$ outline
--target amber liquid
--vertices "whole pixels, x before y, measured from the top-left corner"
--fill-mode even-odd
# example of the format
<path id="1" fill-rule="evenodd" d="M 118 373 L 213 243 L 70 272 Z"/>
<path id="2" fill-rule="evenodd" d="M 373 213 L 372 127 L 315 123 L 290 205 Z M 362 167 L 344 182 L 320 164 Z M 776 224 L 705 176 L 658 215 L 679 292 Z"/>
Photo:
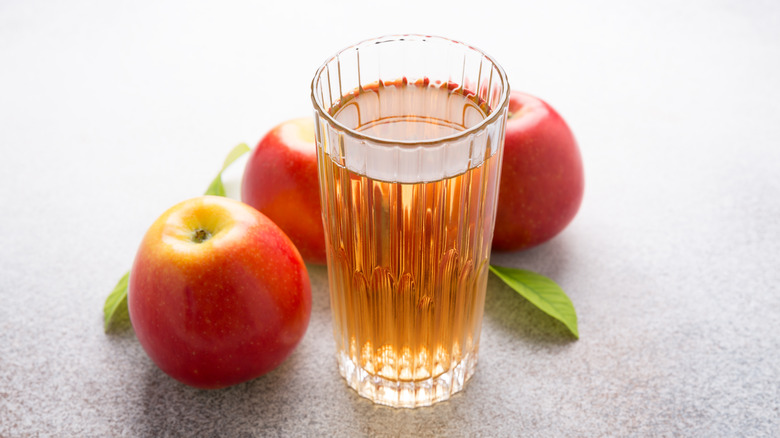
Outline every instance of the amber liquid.
<path id="1" fill-rule="evenodd" d="M 328 256 L 329 277 L 334 329 L 343 374 L 353 387 L 381 400 L 384 386 L 376 384 L 376 378 L 393 383 L 387 404 L 411 406 L 430 403 L 460 389 L 475 366 L 480 331 L 498 185 L 500 155 L 485 158 L 481 164 L 449 178 L 411 183 L 378 180 L 350 169 L 320 149 L 319 164 Z M 335 118 L 350 128 L 367 135 L 396 140 L 445 137 L 467 129 L 486 117 L 475 98 L 446 85 L 396 83 L 356 92 L 331 110 Z"/>

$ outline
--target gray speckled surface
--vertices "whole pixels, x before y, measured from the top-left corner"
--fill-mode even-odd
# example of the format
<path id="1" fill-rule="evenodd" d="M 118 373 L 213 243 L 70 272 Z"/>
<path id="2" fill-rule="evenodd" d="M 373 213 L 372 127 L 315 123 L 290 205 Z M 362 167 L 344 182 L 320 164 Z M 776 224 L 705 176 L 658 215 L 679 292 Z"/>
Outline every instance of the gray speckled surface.
<path id="1" fill-rule="evenodd" d="M 780 436 L 780 418 L 780 53 L 780 6 L 770 2 L 654 2 L 639 6 L 616 2 L 546 4 L 479 7 L 485 22 L 462 23 L 470 4 L 457 2 L 450 8 L 420 5 L 414 15 L 401 5 L 388 9 L 384 20 L 362 19 L 358 3 L 341 7 L 290 2 L 269 6 L 234 3 L 207 5 L 76 1 L 65 4 L 37 1 L 0 4 L 0 248 L 0 436 L 556 436 Z M 585 158 L 587 183 L 584 205 L 572 225 L 548 244 L 526 252 L 494 255 L 494 263 L 535 270 L 554 278 L 567 292 L 578 310 L 581 339 L 573 342 L 564 329 L 493 278 L 489 283 L 478 370 L 464 392 L 434 407 L 403 411 L 374 406 L 347 388 L 338 375 L 333 351 L 325 269 L 312 266 L 313 306 L 311 325 L 299 348 L 278 370 L 253 381 L 220 391 L 194 390 L 165 377 L 148 359 L 132 334 L 104 336 L 101 324 L 103 299 L 129 265 L 143 232 L 166 207 L 203 191 L 230 147 L 242 141 L 253 144 L 276 122 L 309 113 L 308 86 L 317 65 L 339 48 L 364 38 L 401 31 L 429 32 L 467 41 L 494 55 L 507 70 L 513 88 L 535 93 L 552 103 L 573 127 Z M 234 195 L 240 169 L 226 177 Z"/>

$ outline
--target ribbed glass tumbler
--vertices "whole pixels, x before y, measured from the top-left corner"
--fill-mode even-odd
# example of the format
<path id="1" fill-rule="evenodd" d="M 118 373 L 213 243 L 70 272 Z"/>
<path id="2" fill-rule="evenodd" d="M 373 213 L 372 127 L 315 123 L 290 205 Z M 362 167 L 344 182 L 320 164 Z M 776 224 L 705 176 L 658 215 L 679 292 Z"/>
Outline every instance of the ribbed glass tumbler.
<path id="1" fill-rule="evenodd" d="M 444 38 L 418 35 L 397 35 L 368 40 L 340 51 L 321 66 L 312 82 L 322 212 L 326 238 L 331 306 L 340 373 L 359 394 L 381 404 L 399 407 L 425 406 L 446 399 L 463 388 L 476 366 L 500 174 L 509 88 L 504 71 L 488 55 L 470 46 Z"/>

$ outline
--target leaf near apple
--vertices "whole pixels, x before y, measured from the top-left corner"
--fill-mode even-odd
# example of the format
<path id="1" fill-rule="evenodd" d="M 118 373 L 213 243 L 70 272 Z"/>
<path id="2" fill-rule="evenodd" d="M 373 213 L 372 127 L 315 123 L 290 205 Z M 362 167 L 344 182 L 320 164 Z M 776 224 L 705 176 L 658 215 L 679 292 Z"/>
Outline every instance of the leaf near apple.
<path id="1" fill-rule="evenodd" d="M 511 251 L 525 249 L 544 243 L 558 234 L 572 221 L 579 209 L 584 193 L 584 173 L 581 155 L 576 141 L 570 129 L 562 117 L 548 104 L 539 98 L 517 91 L 512 91 L 510 95 L 508 119 L 506 129 L 504 152 L 494 235 L 492 245 L 495 250 Z"/>
<path id="2" fill-rule="evenodd" d="M 130 318 L 140 343 L 154 363 L 170 376 L 186 384 L 200 388 L 221 388 L 256 378 L 274 369 L 288 357 L 301 340 L 308 325 L 311 309 L 311 289 L 305 265 L 293 244 L 275 224 L 253 208 L 241 202 L 223 197 L 205 196 L 184 201 L 172 207 L 156 220 L 143 237 L 130 273 L 127 299 Z"/>

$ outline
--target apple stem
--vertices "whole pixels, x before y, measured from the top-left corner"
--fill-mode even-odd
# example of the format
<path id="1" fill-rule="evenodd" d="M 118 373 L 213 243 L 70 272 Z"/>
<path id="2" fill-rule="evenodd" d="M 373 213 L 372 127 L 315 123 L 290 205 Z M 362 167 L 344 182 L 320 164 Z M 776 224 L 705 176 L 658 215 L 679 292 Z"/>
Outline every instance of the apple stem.
<path id="1" fill-rule="evenodd" d="M 206 240 L 207 240 L 211 237 L 211 233 L 203 229 L 198 228 L 200 229 L 197 229 L 193 232 L 192 241 L 196 243 L 201 243 Z"/>

